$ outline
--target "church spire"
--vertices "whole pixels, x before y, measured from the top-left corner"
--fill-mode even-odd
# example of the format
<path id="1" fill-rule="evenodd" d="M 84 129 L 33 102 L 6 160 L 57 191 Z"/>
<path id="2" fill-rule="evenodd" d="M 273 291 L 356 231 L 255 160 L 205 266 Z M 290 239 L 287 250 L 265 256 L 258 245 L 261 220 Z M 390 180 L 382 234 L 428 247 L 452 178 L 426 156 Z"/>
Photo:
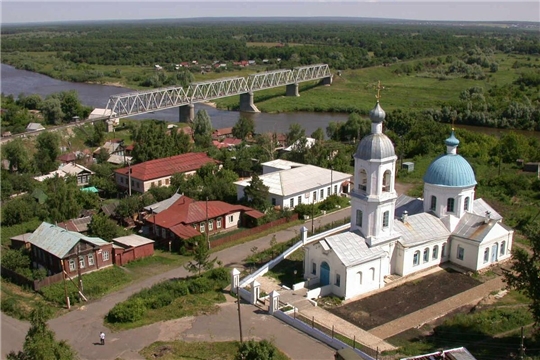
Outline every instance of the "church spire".
<path id="1" fill-rule="evenodd" d="M 382 123 L 385 118 L 385 112 L 380 105 L 380 97 L 381 99 L 380 90 L 384 89 L 379 80 L 377 87 L 377 94 L 376 96 L 377 102 L 374 108 L 370 111 L 369 115 L 372 122 L 372 127 L 371 134 L 382 134 Z"/>
<path id="2" fill-rule="evenodd" d="M 455 136 L 454 130 L 452 127 L 452 131 L 451 134 L 445 141 L 445 143 L 447 147 L 447 154 L 451 154 L 456 155 L 457 153 L 457 148 L 460 142 Z"/>

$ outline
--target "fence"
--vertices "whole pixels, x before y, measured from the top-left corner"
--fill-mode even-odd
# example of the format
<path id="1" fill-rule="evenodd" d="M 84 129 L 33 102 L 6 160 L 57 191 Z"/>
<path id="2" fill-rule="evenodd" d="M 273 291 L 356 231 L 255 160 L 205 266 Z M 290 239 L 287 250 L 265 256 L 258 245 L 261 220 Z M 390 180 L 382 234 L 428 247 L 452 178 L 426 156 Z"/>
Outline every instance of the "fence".
<path id="1" fill-rule="evenodd" d="M 49 276 L 41 280 L 33 280 L 29 279 L 22 275 L 16 272 L 6 268 L 2 266 L 1 271 L 2 277 L 10 279 L 13 283 L 31 288 L 35 291 L 39 290 L 43 287 L 62 281 L 63 277 L 63 273 L 54 274 L 56 275 Z"/>
<path id="2" fill-rule="evenodd" d="M 304 324 L 309 325 L 312 329 L 316 329 L 322 332 L 333 339 L 339 339 L 343 343 L 370 356 L 371 359 L 384 360 L 393 360 L 396 358 L 393 356 L 386 356 L 380 355 L 379 349 L 373 349 L 369 347 L 358 342 L 355 336 L 351 340 L 349 336 L 339 332 L 332 324 L 331 328 L 324 324 L 317 322 L 315 318 L 313 317 L 310 319 L 296 312 L 296 309 L 293 313 L 293 318 L 304 323 Z"/>
<path id="3" fill-rule="evenodd" d="M 289 217 L 278 219 L 268 223 L 249 229 L 226 236 L 220 238 L 215 240 L 210 239 L 212 248 L 231 242 L 253 235 L 260 233 L 269 229 L 273 227 L 281 225 L 290 222 L 298 220 L 298 214 L 295 213 Z"/>

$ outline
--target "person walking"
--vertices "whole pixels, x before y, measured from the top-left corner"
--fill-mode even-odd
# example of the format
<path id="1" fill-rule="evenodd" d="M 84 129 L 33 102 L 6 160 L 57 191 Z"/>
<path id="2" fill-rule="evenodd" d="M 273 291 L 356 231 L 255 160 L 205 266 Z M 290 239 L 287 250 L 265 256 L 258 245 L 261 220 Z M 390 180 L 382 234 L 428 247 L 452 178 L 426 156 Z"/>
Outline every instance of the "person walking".
<path id="1" fill-rule="evenodd" d="M 101 345 L 104 345 L 105 343 L 105 336 L 104 332 L 101 332 L 100 335 L 100 341 Z"/>

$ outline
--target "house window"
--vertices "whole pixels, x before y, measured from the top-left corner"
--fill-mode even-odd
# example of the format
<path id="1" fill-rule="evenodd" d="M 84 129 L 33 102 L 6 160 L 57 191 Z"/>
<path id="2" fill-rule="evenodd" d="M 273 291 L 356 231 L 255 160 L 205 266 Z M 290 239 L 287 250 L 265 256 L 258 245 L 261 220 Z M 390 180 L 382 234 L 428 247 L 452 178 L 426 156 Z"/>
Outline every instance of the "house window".
<path id="1" fill-rule="evenodd" d="M 506 242 L 504 241 L 501 242 L 500 254 L 501 256 L 505 255 L 505 252 Z"/>
<path id="2" fill-rule="evenodd" d="M 313 201 L 317 201 L 317 191 L 313 191 Z"/>
<path id="3" fill-rule="evenodd" d="M 168 177 L 165 181 L 165 184 L 168 185 L 170 184 L 170 180 Z"/>
<path id="4" fill-rule="evenodd" d="M 162 186 L 162 180 L 159 180 L 158 182 L 158 186 Z"/>
<path id="5" fill-rule="evenodd" d="M 315 275 L 316 275 L 316 263 L 312 263 L 312 274 Z"/>
<path id="6" fill-rule="evenodd" d="M 200 224 L 200 232 L 203 233 L 205 232 L 205 224 L 206 223 L 202 222 Z"/>
<path id="7" fill-rule="evenodd" d="M 385 211 L 383 214 L 383 227 L 388 227 L 389 225 L 389 211 Z"/>
<path id="8" fill-rule="evenodd" d="M 437 204 L 437 200 L 436 196 L 431 196 L 430 210 L 435 211 L 436 209 Z"/>
<path id="9" fill-rule="evenodd" d="M 104 261 L 108 261 L 109 259 L 109 252 L 107 251 L 103 251 L 102 254 L 102 260 Z"/>
<path id="10" fill-rule="evenodd" d="M 413 266 L 416 266 L 420 264 L 420 251 L 415 251 L 413 258 Z"/>
<path id="11" fill-rule="evenodd" d="M 457 259 L 460 260 L 464 260 L 464 248 L 458 245 L 457 250 Z"/>
<path id="12" fill-rule="evenodd" d="M 484 252 L 484 255 L 483 262 L 486 263 L 489 261 L 489 248 L 486 248 Z"/>
<path id="13" fill-rule="evenodd" d="M 79 256 L 79 268 L 83 269 L 84 267 L 85 269 L 85 261 L 84 256 Z"/>
<path id="14" fill-rule="evenodd" d="M 120 183 L 124 184 L 122 183 L 124 183 L 124 178 L 122 177 L 120 177 Z"/>
<path id="15" fill-rule="evenodd" d="M 276 204 L 276 199 L 274 198 L 272 198 L 271 201 L 272 206 L 275 206 Z"/>
<path id="16" fill-rule="evenodd" d="M 88 264 L 89 266 L 93 266 L 94 264 L 94 255 L 92 254 L 88 254 Z"/>
<path id="17" fill-rule="evenodd" d="M 219 217 L 217 219 L 217 227 L 219 230 L 222 226 L 222 219 L 223 218 Z"/>
<path id="18" fill-rule="evenodd" d="M 166 238 L 167 232 L 168 231 L 164 228 L 161 229 L 162 234 L 162 238 Z"/>
<path id="19" fill-rule="evenodd" d="M 336 185 L 334 185 L 334 189 L 333 194 L 337 194 L 338 192 L 338 186 Z"/>
<path id="20" fill-rule="evenodd" d="M 298 196 L 297 200 L 298 198 L 298 204 L 299 206 L 302 202 L 302 196 Z"/>
<path id="21" fill-rule="evenodd" d="M 131 186 L 134 186 L 135 183 L 134 180 L 131 180 Z"/>
<path id="22" fill-rule="evenodd" d="M 363 275 L 361 271 L 359 272 L 358 273 L 358 280 L 360 285 L 362 285 L 363 277 Z"/>
<path id="23" fill-rule="evenodd" d="M 360 227 L 362 227 L 363 213 L 361 210 L 357 210 L 356 213 L 356 225 Z"/>
<path id="24" fill-rule="evenodd" d="M 423 254 L 423 262 L 425 263 L 429 261 L 429 248 L 425 248 Z"/>
<path id="25" fill-rule="evenodd" d="M 468 197 L 467 196 L 464 200 L 464 211 L 468 211 L 469 209 L 470 198 Z"/>
<path id="26" fill-rule="evenodd" d="M 321 189 L 320 192 L 320 199 L 323 199 L 324 197 L 324 189 Z"/>
<path id="27" fill-rule="evenodd" d="M 294 198 L 291 198 L 290 201 L 290 208 L 294 208 Z"/>
<path id="28" fill-rule="evenodd" d="M 140 182 L 139 182 L 134 183 L 136 184 L 136 188 L 140 188 Z"/>
<path id="29" fill-rule="evenodd" d="M 454 212 L 454 202 L 455 202 L 454 198 L 448 198 L 447 203 L 447 212 Z"/>
<path id="30" fill-rule="evenodd" d="M 432 254 L 432 259 L 436 260 L 438 257 L 438 245 L 436 245 L 433 247 Z"/>
<path id="31" fill-rule="evenodd" d="M 328 187 L 327 190 L 327 196 L 331 196 L 331 187 Z"/>
<path id="32" fill-rule="evenodd" d="M 70 259 L 69 262 L 69 268 L 70 272 L 72 272 L 76 270 L 75 260 L 74 259 Z"/>
<path id="33" fill-rule="evenodd" d="M 229 218 L 229 223 L 233 223 L 234 220 L 233 215 L 230 215 Z"/>
<path id="34" fill-rule="evenodd" d="M 340 274 L 336 274 L 336 278 L 335 283 L 336 286 L 340 287 Z"/>
<path id="35" fill-rule="evenodd" d="M 214 222 L 213 220 L 209 220 L 208 225 L 208 231 L 212 231 L 213 230 Z"/>

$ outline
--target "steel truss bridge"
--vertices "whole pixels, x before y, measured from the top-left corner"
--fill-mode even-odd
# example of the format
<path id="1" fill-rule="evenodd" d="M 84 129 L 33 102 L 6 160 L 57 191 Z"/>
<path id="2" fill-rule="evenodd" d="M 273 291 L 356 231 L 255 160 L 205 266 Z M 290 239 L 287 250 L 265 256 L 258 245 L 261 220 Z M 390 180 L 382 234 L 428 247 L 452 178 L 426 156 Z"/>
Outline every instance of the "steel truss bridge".
<path id="1" fill-rule="evenodd" d="M 110 110 L 113 118 L 127 117 L 193 104 L 246 93 L 283 86 L 297 84 L 301 82 L 330 78 L 332 76 L 328 64 L 316 64 L 288 69 L 284 69 L 253 74 L 246 77 L 233 77 L 193 83 L 186 88 L 178 86 L 126 93 L 114 95 L 109 98 L 106 109 Z"/>

